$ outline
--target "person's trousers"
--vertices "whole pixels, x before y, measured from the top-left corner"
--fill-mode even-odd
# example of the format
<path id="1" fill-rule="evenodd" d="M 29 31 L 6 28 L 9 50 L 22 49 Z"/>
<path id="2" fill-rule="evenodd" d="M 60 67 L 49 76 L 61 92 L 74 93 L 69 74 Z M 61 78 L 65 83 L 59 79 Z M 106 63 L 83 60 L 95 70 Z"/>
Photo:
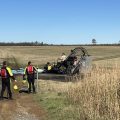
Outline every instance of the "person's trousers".
<path id="1" fill-rule="evenodd" d="M 35 91 L 35 87 L 34 83 L 35 81 L 34 77 L 30 76 L 28 76 L 27 80 L 28 78 L 29 89 L 28 89 L 30 93 L 31 91 L 31 85 L 34 93 Z"/>
<path id="2" fill-rule="evenodd" d="M 10 84 L 10 79 L 8 78 L 6 79 L 2 79 L 2 85 L 1 94 L 1 98 L 3 98 L 4 93 L 7 87 L 7 93 L 9 96 L 9 98 L 12 98 L 12 94 Z"/>

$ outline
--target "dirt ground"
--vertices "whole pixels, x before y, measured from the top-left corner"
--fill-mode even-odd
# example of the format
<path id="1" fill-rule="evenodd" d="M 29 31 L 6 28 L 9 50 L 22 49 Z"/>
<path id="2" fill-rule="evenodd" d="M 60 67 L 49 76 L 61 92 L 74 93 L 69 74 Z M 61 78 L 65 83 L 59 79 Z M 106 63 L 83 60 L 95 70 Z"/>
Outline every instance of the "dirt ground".
<path id="1" fill-rule="evenodd" d="M 3 99 L 5 100 L 0 100 L 0 120 L 45 120 L 45 118 L 46 114 L 44 110 L 39 107 L 41 106 L 37 104 L 33 99 L 33 94 L 22 93 L 18 94 L 20 93 L 14 93 L 14 98 L 13 100 Z"/>

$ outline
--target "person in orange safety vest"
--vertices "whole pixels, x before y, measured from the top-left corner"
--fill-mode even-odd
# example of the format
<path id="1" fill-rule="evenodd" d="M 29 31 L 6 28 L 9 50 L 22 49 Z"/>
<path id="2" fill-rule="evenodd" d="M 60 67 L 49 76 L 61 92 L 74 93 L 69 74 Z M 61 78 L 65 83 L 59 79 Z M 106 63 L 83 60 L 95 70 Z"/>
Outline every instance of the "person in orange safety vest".
<path id="1" fill-rule="evenodd" d="M 28 92 L 29 93 L 31 93 L 31 86 L 32 84 L 33 92 L 34 93 L 36 93 L 35 87 L 34 82 L 35 84 L 35 73 L 37 70 L 31 63 L 31 61 L 29 61 L 28 64 L 29 65 L 25 68 L 23 77 L 23 79 L 26 74 L 27 76 L 27 80 L 29 85 Z"/>
<path id="2" fill-rule="evenodd" d="M 3 66 L 1 67 L 0 74 L 2 80 L 2 84 L 1 95 L 1 99 L 5 98 L 3 97 L 4 93 L 4 92 L 7 86 L 7 90 L 9 97 L 7 98 L 12 99 L 14 98 L 12 98 L 12 94 L 10 84 L 10 78 L 12 78 L 16 83 L 15 77 L 14 77 L 12 72 L 10 68 L 7 66 L 7 62 L 5 61 L 3 61 Z"/>

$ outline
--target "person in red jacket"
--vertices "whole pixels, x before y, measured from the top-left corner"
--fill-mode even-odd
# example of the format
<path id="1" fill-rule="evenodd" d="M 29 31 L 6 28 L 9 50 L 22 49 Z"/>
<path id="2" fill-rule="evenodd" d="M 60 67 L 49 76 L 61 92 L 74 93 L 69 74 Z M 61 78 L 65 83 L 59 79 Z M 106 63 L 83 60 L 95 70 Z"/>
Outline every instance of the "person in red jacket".
<path id="1" fill-rule="evenodd" d="M 7 88 L 8 96 L 9 94 L 9 99 L 13 99 L 12 96 L 12 94 L 10 84 L 10 78 L 12 78 L 16 83 L 15 77 L 14 77 L 12 72 L 10 68 L 8 67 L 7 66 L 7 62 L 5 61 L 3 61 L 3 65 L 0 71 L 0 75 L 2 79 L 2 84 L 1 95 L 1 99 L 5 98 L 3 96 L 3 95 L 6 88 Z"/>
<path id="2" fill-rule="evenodd" d="M 23 78 L 26 74 L 27 76 L 27 80 L 29 85 L 28 92 L 29 93 L 31 93 L 31 86 L 32 84 L 33 92 L 34 93 L 36 93 L 35 87 L 34 82 L 35 84 L 35 71 L 37 71 L 35 67 L 31 64 L 31 61 L 29 61 L 28 64 L 29 65 L 25 68 Z"/>

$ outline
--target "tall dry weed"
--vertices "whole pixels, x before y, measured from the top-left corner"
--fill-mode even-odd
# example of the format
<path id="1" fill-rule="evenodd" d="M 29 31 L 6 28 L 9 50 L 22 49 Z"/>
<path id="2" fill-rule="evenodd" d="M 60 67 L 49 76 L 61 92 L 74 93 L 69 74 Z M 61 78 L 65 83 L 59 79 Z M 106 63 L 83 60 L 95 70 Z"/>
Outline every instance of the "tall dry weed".
<path id="1" fill-rule="evenodd" d="M 80 115 L 79 118 L 81 120 L 81 118 L 86 120 L 120 120 L 120 110 L 119 106 L 120 106 L 119 98 L 120 80 L 120 69 L 116 66 L 111 67 L 95 66 L 91 73 L 91 76 L 87 76 L 87 77 L 71 86 L 68 91 L 68 98 L 72 104 L 74 104 L 78 106 L 78 111 Z"/>

